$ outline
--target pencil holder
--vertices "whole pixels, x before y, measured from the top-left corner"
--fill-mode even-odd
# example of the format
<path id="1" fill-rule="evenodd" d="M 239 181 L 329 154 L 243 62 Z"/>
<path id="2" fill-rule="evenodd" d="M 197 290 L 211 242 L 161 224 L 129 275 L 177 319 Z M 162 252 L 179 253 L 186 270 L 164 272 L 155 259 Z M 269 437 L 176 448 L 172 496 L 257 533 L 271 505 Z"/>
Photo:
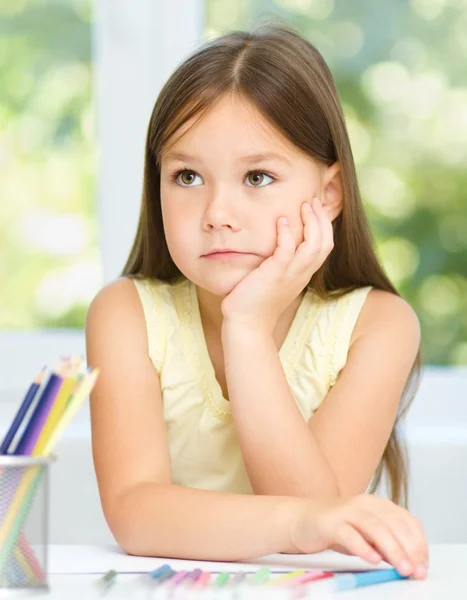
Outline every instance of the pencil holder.
<path id="1" fill-rule="evenodd" d="M 48 592 L 47 567 L 49 492 L 49 471 L 53 456 L 41 457 L 0 455 L 0 597 L 14 596 L 25 591 Z"/>

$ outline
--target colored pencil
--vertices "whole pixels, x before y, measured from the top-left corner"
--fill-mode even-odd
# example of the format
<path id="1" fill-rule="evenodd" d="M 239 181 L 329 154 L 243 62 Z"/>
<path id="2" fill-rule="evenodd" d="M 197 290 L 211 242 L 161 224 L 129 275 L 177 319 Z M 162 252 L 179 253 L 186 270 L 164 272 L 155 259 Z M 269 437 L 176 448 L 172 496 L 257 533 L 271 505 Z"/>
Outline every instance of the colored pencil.
<path id="1" fill-rule="evenodd" d="M 310 571 L 284 582 L 285 585 L 293 586 L 294 585 L 299 585 L 328 578 L 332 577 L 335 575 L 329 571 L 317 570 L 315 571 Z"/>
<path id="2" fill-rule="evenodd" d="M 286 582 L 291 579 L 299 576 L 305 574 L 305 570 L 297 570 L 295 571 L 291 571 L 269 581 L 269 585 L 278 585 L 282 583 Z"/>
<path id="3" fill-rule="evenodd" d="M 229 587 L 237 586 L 244 583 L 246 580 L 248 575 L 247 572 L 237 572 L 232 575 L 232 576 L 229 583 Z"/>
<path id="4" fill-rule="evenodd" d="M 212 584 L 216 587 L 221 587 L 225 586 L 228 582 L 230 576 L 230 572 L 220 572 Z"/>
<path id="5" fill-rule="evenodd" d="M 170 566 L 171 565 L 165 564 L 160 567 L 148 573 L 149 577 L 152 579 L 157 580 L 163 575 L 168 572 L 171 572 L 172 570 Z"/>
<path id="6" fill-rule="evenodd" d="M 30 470 L 24 475 L 23 479 L 16 492 L 14 500 L 10 504 L 5 518 L 0 528 L 0 573 L 4 567 L 7 557 L 16 543 L 17 537 L 22 527 L 24 521 L 27 515 L 36 489 L 39 482 L 42 471 L 39 471 L 35 476 L 34 471 Z M 98 374 L 95 369 L 88 378 L 83 381 L 76 395 L 52 436 L 48 441 L 45 450 L 47 456 L 51 450 L 55 442 L 58 438 L 58 434 L 62 431 L 73 415 L 94 384 Z"/>
<path id="7" fill-rule="evenodd" d="M 0 574 L 5 567 L 7 560 L 15 545 L 31 506 L 33 498 L 42 474 L 42 469 L 35 473 L 29 469 L 26 473 L 18 489 L 14 499 L 8 509 L 7 514 L 0 528 Z"/>
<path id="8" fill-rule="evenodd" d="M 44 449 L 44 455 L 48 457 L 59 440 L 63 432 L 81 406 L 83 401 L 87 397 L 94 386 L 99 374 L 99 369 L 96 368 L 91 371 L 80 383 L 79 389 L 78 389 L 69 403 L 60 421 L 55 429 L 52 433 Z"/>
<path id="9" fill-rule="evenodd" d="M 342 575 L 334 577 L 335 587 L 337 591 L 342 591 L 364 586 L 409 578 L 400 574 L 394 569 L 383 569 L 351 574 Z"/>
<path id="10" fill-rule="evenodd" d="M 189 572 L 187 576 L 184 579 L 182 583 L 183 586 L 189 585 L 191 586 L 195 584 L 199 579 L 203 573 L 202 570 L 198 569 L 193 569 L 195 570 Z"/>
<path id="11" fill-rule="evenodd" d="M 188 573 L 188 571 L 186 571 L 182 570 L 175 573 L 173 577 L 165 582 L 167 586 L 173 587 L 173 586 L 177 585 L 185 578 Z"/>
<path id="12" fill-rule="evenodd" d="M 271 572 L 270 568 L 265 566 L 263 566 L 253 575 L 252 580 L 251 580 L 253 584 L 261 584 L 268 580 L 270 576 Z"/>
<path id="13" fill-rule="evenodd" d="M 63 381 L 62 377 L 53 371 L 40 397 L 33 413 L 26 428 L 13 453 L 16 455 L 30 455 L 33 449 L 39 435 L 42 427 L 57 395 Z"/>
<path id="14" fill-rule="evenodd" d="M 48 411 L 52 409 L 55 391 L 61 380 L 63 380 L 62 376 L 64 372 L 62 362 L 58 368 L 58 372 L 51 377 L 39 397 L 33 412 L 16 448 L 13 453 L 16 455 L 29 455 L 33 454 L 32 450 L 36 440 L 39 436 Z M 24 471 L 18 469 L 12 473 L 11 480 L 5 495 L 6 503 L 9 504 L 14 496 Z"/>
<path id="15" fill-rule="evenodd" d="M 37 374 L 29 388 L 0 447 L 0 454 L 7 455 L 14 439 L 18 432 L 28 412 L 37 400 L 39 396 L 38 392 L 45 378 L 47 366 L 44 366 Z M 34 578 L 39 583 L 44 580 L 44 573 L 33 551 L 30 547 L 25 535 L 22 532 L 19 537 L 19 545 L 16 551 L 18 558 L 18 562 L 26 568 L 29 575 L 30 581 Z M 14 485 L 11 486 L 10 497 L 14 491 Z M 1 474 L 4 469 L 0 469 Z M 4 498 L 8 502 L 9 498 Z"/>
<path id="16" fill-rule="evenodd" d="M 194 588 L 204 588 L 208 586 L 211 578 L 211 573 L 206 571 L 203 571 L 200 575 L 196 581 L 192 586 Z"/>
<path id="17" fill-rule="evenodd" d="M 66 406 L 70 398 L 78 386 L 74 377 L 66 377 L 61 386 L 58 394 L 43 426 L 32 453 L 34 456 L 42 455 L 44 449 L 47 442 L 56 426 L 63 415 Z"/>
<path id="18" fill-rule="evenodd" d="M 14 453 L 31 452 L 38 457 L 40 451 L 45 456 L 49 455 L 64 429 L 76 412 L 84 399 L 89 393 L 94 385 L 98 375 L 98 369 L 88 369 L 88 374 L 73 388 L 73 394 L 63 394 L 65 408 L 60 419 L 55 421 L 55 429 L 48 428 L 48 439 L 44 436 L 39 444 L 37 443 L 55 401 L 65 380 L 57 374 L 53 373 L 27 426 Z M 37 469 L 33 470 L 29 469 L 24 475 L 8 508 L 7 514 L 0 528 L 0 574 L 5 570 L 8 557 L 11 553 L 21 533 L 23 525 L 30 508 L 42 471 Z"/>
<path id="19" fill-rule="evenodd" d="M 44 378 L 46 367 L 43 367 L 39 373 L 37 374 L 29 388 L 11 425 L 0 446 L 0 454 L 4 455 L 8 453 L 10 446 L 34 399 Z"/>

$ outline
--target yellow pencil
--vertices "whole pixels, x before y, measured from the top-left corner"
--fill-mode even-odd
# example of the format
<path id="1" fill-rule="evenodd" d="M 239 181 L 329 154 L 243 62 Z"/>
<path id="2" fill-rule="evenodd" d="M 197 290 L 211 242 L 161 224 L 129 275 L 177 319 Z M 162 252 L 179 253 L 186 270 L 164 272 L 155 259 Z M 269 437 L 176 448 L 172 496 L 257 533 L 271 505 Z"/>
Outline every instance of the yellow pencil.
<path id="1" fill-rule="evenodd" d="M 32 456 L 41 456 L 48 441 L 54 430 L 61 418 L 69 402 L 71 403 L 73 394 L 79 390 L 80 381 L 76 379 L 76 375 L 80 367 L 81 359 L 78 357 L 73 357 L 73 359 L 66 361 L 61 373 L 65 378 L 58 395 L 55 401 L 33 450 Z"/>
<path id="2" fill-rule="evenodd" d="M 66 426 L 67 426 L 80 407 L 84 399 L 87 397 L 94 386 L 100 370 L 96 368 L 92 370 L 91 374 L 86 376 L 80 384 L 79 388 L 73 396 L 68 405 L 60 421 L 53 432 L 44 449 L 44 455 L 48 456 L 57 442 Z"/>
<path id="3" fill-rule="evenodd" d="M 0 575 L 5 566 L 7 560 L 13 550 L 19 535 L 22 529 L 24 521 L 29 511 L 30 505 L 36 489 L 39 482 L 42 471 L 29 467 L 27 472 L 24 476 L 16 492 L 14 499 L 9 506 L 6 516 L 0 528 Z"/>
<path id="4" fill-rule="evenodd" d="M 62 384 L 59 392 L 45 423 L 33 450 L 32 456 L 41 456 L 49 438 L 63 414 L 66 404 L 76 385 L 76 379 L 67 376 Z"/>
<path id="5" fill-rule="evenodd" d="M 20 565 L 23 571 L 26 575 L 28 579 L 28 583 L 33 583 L 36 579 L 35 574 L 25 557 L 22 553 L 20 547 L 16 546 L 14 552 L 16 559 Z"/>
<path id="6" fill-rule="evenodd" d="M 276 578 L 272 579 L 268 582 L 271 586 L 272 585 L 278 584 L 293 578 L 301 575 L 305 573 L 305 570 L 297 570 L 282 575 Z"/>
<path id="7" fill-rule="evenodd" d="M 40 473 L 36 473 L 37 469 L 33 469 L 29 468 L 18 487 L 14 497 L 8 508 L 7 513 L 0 527 L 0 572 L 2 571 L 5 559 L 9 551 L 13 546 L 21 528 L 21 517 L 25 510 L 21 511 L 24 499 L 29 490 L 31 496 L 35 489 Z M 89 393 L 94 385 L 100 370 L 94 369 L 91 374 L 85 377 L 80 386 L 46 445 L 44 452 L 45 457 L 49 455 L 59 437 L 78 409 L 82 402 Z M 36 474 L 36 480 L 32 489 L 29 489 Z"/>

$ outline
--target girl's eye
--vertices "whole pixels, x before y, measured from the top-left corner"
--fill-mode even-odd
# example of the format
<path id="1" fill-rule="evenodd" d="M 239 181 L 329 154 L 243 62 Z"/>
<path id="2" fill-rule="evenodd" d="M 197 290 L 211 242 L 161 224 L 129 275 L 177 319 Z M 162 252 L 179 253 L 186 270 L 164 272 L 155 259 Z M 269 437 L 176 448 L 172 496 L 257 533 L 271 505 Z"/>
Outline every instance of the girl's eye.
<path id="1" fill-rule="evenodd" d="M 249 185 L 249 187 L 263 187 L 274 181 L 274 178 L 270 175 L 263 171 L 250 171 L 246 178 L 252 185 Z M 269 182 L 264 183 L 264 177 L 271 179 Z"/>
<path id="2" fill-rule="evenodd" d="M 195 183 L 197 177 L 202 181 L 198 174 L 192 170 L 184 169 L 175 173 L 173 177 L 174 181 L 183 187 L 196 187 L 202 184 L 200 183 Z M 264 187 L 274 181 L 274 177 L 263 171 L 250 171 L 246 177 L 246 181 L 248 181 L 248 187 Z M 265 177 L 270 180 L 266 182 Z"/>
<path id="3" fill-rule="evenodd" d="M 176 173 L 174 178 L 177 183 L 183 187 L 196 187 L 201 184 L 192 185 L 198 175 L 194 171 L 188 170 L 184 170 Z"/>

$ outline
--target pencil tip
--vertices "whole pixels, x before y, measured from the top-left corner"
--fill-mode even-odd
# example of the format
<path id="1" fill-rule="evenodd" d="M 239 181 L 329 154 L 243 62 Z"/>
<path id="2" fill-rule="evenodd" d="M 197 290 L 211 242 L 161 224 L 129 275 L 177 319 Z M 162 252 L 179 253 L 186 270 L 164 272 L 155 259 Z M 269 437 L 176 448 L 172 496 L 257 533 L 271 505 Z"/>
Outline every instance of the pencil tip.
<path id="1" fill-rule="evenodd" d="M 46 366 L 42 368 L 36 376 L 34 380 L 34 383 L 39 384 L 42 382 L 44 377 L 46 373 L 47 368 Z"/>

